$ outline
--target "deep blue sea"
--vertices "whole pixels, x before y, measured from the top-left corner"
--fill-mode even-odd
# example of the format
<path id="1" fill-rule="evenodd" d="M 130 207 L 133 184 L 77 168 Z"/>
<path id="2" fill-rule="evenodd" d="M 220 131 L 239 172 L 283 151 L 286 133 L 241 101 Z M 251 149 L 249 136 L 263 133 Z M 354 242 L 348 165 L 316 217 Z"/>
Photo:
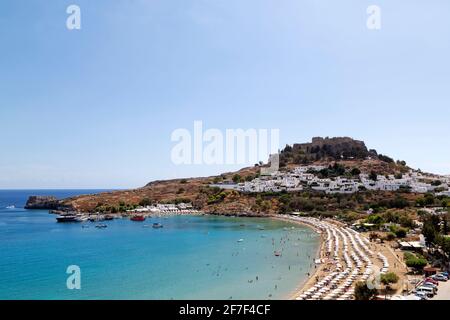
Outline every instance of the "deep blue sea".
<path id="1" fill-rule="evenodd" d="M 307 278 L 307 273 L 311 271 L 320 240 L 318 234 L 308 228 L 270 219 L 203 216 L 180 216 L 148 219 L 142 223 L 121 219 L 106 222 L 108 229 L 95 229 L 95 223 L 87 222 L 83 228 L 81 223 L 57 224 L 54 216 L 47 211 L 22 209 L 29 195 L 52 195 L 62 198 L 79 194 L 93 193 L 101 190 L 34 190 L 0 191 L 0 299 L 281 299 L 286 297 Z M 81 271 L 81 290 L 69 290 L 66 283 L 69 274 L 65 272 L 70 265 L 79 266 Z M 163 230 L 144 227 L 158 221 L 164 225 Z M 274 250 L 283 252 L 281 257 L 275 257 Z M 10 205 L 15 205 L 16 209 L 5 209 Z"/>

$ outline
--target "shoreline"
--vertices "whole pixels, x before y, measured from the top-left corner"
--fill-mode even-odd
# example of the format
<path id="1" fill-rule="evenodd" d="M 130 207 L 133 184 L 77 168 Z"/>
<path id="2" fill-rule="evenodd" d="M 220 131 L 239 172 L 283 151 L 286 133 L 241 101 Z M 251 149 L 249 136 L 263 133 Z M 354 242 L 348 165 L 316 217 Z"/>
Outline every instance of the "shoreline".
<path id="1" fill-rule="evenodd" d="M 326 227 L 323 231 L 320 224 L 315 225 L 313 220 L 310 224 L 308 219 L 297 218 L 285 215 L 277 218 L 288 221 L 305 225 L 321 233 L 321 243 L 319 253 L 320 264 L 314 263 L 317 267 L 307 280 L 300 283 L 288 299 L 303 300 L 353 300 L 354 286 L 359 281 L 376 281 L 377 274 L 393 272 L 399 276 L 399 281 L 393 288 L 391 295 L 402 295 L 408 282 L 408 269 L 400 257 L 401 251 L 393 248 L 389 242 L 373 242 L 368 239 L 368 235 L 355 232 L 342 222 L 333 219 L 317 220 Z M 379 283 L 377 289 L 382 290 L 383 286 Z M 335 244 L 334 251 L 330 240 Z M 329 255 L 334 252 L 334 258 Z"/>

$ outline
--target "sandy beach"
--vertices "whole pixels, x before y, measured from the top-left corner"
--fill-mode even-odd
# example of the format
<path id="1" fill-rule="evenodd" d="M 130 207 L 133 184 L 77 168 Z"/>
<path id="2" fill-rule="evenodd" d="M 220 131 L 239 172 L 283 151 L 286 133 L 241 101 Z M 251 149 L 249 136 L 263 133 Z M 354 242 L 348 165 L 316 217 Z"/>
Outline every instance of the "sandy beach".
<path id="1" fill-rule="evenodd" d="M 320 300 L 325 298 L 328 292 L 342 288 L 344 294 L 336 294 L 336 299 L 353 299 L 353 291 L 355 284 L 359 281 L 369 281 L 379 286 L 379 282 L 377 278 L 378 273 L 392 272 L 396 273 L 400 279 L 398 283 L 393 288 L 396 294 L 400 294 L 403 290 L 408 288 L 407 277 L 407 269 L 401 258 L 401 253 L 395 250 L 387 243 L 376 243 L 369 241 L 367 235 L 363 233 L 357 233 L 346 228 L 344 224 L 334 220 L 327 219 L 320 222 L 316 219 L 301 218 L 300 220 L 296 217 L 291 216 L 273 217 L 312 228 L 317 232 L 321 234 L 321 241 L 317 255 L 315 260 L 320 259 L 320 264 L 315 264 L 311 270 L 308 279 L 299 284 L 296 290 L 287 297 L 289 299 L 305 299 L 301 297 L 308 293 L 308 290 L 317 291 L 315 286 L 324 286 L 321 296 L 310 297 L 306 299 Z M 322 223 L 339 235 L 337 241 L 332 243 L 335 245 L 334 258 L 330 255 L 331 250 L 327 246 L 327 234 L 315 224 Z M 344 261 L 348 271 L 352 270 L 353 274 L 346 277 L 337 275 L 343 272 L 342 267 L 338 265 Z M 352 260 L 358 263 L 358 269 L 351 269 L 354 264 Z M 365 264 L 365 273 L 362 272 Z M 331 282 L 332 286 L 326 287 Z"/>

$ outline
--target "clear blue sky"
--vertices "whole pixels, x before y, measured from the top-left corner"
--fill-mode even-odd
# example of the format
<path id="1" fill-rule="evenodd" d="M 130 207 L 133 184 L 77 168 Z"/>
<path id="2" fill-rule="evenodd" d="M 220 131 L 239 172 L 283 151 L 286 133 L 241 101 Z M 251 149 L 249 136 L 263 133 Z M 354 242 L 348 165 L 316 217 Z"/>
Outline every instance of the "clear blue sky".
<path id="1" fill-rule="evenodd" d="M 309 141 L 312 136 L 349 136 L 365 141 L 368 146 L 423 170 L 446 174 L 450 173 L 449 127 L 450 113 L 450 4 L 449 0 L 343 1 L 305 0 L 196 0 L 94 0 L 1 0 L 0 9 L 0 188 L 121 188 L 142 186 L 150 180 L 213 174 L 237 168 L 232 166 L 177 166 L 171 163 L 170 152 L 174 144 L 169 137 L 176 128 L 192 128 L 194 120 L 202 120 L 206 128 L 280 128 L 281 144 Z M 82 30 L 69 32 L 66 27 L 66 6 L 78 4 L 82 11 Z M 373 3 L 382 8 L 382 29 L 377 31 L 368 30 L 366 8 Z"/>

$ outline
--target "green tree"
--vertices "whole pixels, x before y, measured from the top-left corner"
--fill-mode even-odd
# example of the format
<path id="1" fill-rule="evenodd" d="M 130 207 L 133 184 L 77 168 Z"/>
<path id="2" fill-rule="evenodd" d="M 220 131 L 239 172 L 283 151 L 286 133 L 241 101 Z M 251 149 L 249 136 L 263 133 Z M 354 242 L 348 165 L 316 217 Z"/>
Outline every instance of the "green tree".
<path id="1" fill-rule="evenodd" d="M 390 273 L 382 274 L 380 278 L 380 282 L 385 285 L 385 293 L 386 293 L 391 290 L 391 285 L 397 283 L 399 279 L 398 275 L 392 272 L 388 272 Z"/>
<path id="2" fill-rule="evenodd" d="M 423 224 L 422 233 L 424 236 L 427 243 L 435 243 L 436 239 L 439 234 L 440 228 L 439 223 L 440 225 L 440 219 L 438 216 L 434 215 L 427 215 L 424 219 Z"/>
<path id="3" fill-rule="evenodd" d="M 425 205 L 433 205 L 435 201 L 435 198 L 433 194 L 429 193 L 427 194 L 426 194 L 424 198 L 425 200 Z"/>
<path id="4" fill-rule="evenodd" d="M 450 237 L 448 236 L 442 236 L 440 239 L 440 245 L 443 251 L 448 255 L 450 255 Z"/>
<path id="5" fill-rule="evenodd" d="M 239 174 L 235 174 L 232 179 L 234 183 L 239 183 L 241 180 L 241 176 Z"/>
<path id="6" fill-rule="evenodd" d="M 399 173 L 395 174 L 395 179 L 402 179 L 403 177 L 402 173 Z"/>
<path id="7" fill-rule="evenodd" d="M 360 282 L 357 283 L 355 287 L 355 292 L 354 292 L 356 301 L 357 300 L 370 300 L 377 294 L 377 290 L 373 288 L 369 288 L 365 282 L 360 281 Z"/>
<path id="8" fill-rule="evenodd" d="M 421 207 L 425 207 L 425 200 L 422 196 L 421 198 L 416 199 L 416 206 Z"/>
<path id="9" fill-rule="evenodd" d="M 149 198 L 146 198 L 142 199 L 139 203 L 139 205 L 144 207 L 149 206 L 153 203 L 152 202 Z"/>
<path id="10" fill-rule="evenodd" d="M 382 223 L 383 223 L 383 218 L 378 214 L 371 214 L 366 220 L 367 223 L 369 223 L 373 224 L 378 225 Z"/>
<path id="11" fill-rule="evenodd" d="M 405 238 L 407 234 L 407 230 L 404 228 L 399 228 L 395 231 L 395 235 L 399 238 Z"/>
<path id="12" fill-rule="evenodd" d="M 382 274 L 380 278 L 381 283 L 387 286 L 397 283 L 399 280 L 399 276 L 393 272 L 387 272 L 389 273 Z"/>
<path id="13" fill-rule="evenodd" d="M 405 198 L 398 196 L 396 198 L 388 202 L 390 203 L 388 204 L 390 208 L 396 208 L 401 209 L 405 208 L 409 206 L 409 203 Z"/>
<path id="14" fill-rule="evenodd" d="M 421 256 L 417 256 L 411 253 L 407 252 L 405 252 L 404 257 L 406 265 L 409 267 L 417 270 L 420 271 L 428 264 L 427 260 Z"/>

